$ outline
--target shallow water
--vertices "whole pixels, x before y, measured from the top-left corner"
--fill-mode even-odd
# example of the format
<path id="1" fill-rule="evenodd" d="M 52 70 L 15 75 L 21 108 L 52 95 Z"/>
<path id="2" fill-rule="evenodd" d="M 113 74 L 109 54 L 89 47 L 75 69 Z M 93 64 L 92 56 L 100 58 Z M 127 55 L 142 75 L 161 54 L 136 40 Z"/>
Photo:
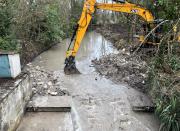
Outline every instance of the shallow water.
<path id="1" fill-rule="evenodd" d="M 91 65 L 91 60 L 104 56 L 111 53 L 118 53 L 118 51 L 113 47 L 111 43 L 104 38 L 104 37 L 99 34 L 95 32 L 89 32 L 85 37 L 82 42 L 81 46 L 77 54 L 76 61 L 77 66 L 82 73 L 88 73 L 89 71 L 89 65 Z M 58 44 L 54 46 L 49 50 L 43 53 L 38 57 L 37 57 L 33 63 L 36 65 L 44 66 L 46 69 L 54 71 L 58 70 L 62 70 L 64 67 L 65 54 L 69 44 L 70 40 L 71 39 L 66 39 L 60 44 Z"/>

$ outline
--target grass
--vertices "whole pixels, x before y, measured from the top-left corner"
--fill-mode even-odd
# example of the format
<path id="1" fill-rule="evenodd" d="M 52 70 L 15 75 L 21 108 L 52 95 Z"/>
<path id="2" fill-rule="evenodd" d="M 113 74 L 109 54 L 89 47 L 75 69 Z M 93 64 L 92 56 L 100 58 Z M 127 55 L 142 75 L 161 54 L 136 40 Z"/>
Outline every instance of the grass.
<path id="1" fill-rule="evenodd" d="M 157 105 L 156 111 L 156 115 L 160 117 L 159 118 L 161 122 L 160 131 L 179 131 L 180 129 L 180 101 L 177 96 L 176 98 L 175 96 L 173 97 L 168 101 L 167 102 L 160 100 L 159 100 L 156 105 Z"/>

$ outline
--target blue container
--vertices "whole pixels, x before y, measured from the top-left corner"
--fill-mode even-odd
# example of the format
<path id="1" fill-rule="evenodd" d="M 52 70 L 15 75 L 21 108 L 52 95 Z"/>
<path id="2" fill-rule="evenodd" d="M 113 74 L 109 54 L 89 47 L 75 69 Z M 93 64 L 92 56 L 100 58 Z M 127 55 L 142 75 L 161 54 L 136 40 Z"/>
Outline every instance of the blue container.
<path id="1" fill-rule="evenodd" d="M 0 78 L 14 78 L 20 74 L 21 72 L 21 68 L 19 54 L 2 54 L 1 52 L 0 57 Z"/>

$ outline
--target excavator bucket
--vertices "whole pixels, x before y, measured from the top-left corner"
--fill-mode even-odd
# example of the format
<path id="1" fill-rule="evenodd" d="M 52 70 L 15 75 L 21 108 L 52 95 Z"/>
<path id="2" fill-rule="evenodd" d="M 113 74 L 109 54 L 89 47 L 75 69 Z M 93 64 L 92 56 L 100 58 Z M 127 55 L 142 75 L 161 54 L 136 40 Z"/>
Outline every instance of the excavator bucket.
<path id="1" fill-rule="evenodd" d="M 74 57 L 69 57 L 71 58 L 66 58 L 65 63 L 64 72 L 66 75 L 77 74 L 81 74 L 77 68 L 76 67 Z"/>
<path id="2" fill-rule="evenodd" d="M 79 70 L 75 67 L 77 66 L 65 66 L 64 69 L 64 73 L 67 75 L 76 74 L 80 74 Z"/>

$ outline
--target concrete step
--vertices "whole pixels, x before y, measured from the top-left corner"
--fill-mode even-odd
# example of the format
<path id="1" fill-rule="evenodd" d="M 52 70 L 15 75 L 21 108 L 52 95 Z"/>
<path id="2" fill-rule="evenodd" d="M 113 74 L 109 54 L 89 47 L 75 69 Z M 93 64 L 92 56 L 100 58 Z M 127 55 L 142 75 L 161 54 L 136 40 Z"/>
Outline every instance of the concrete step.
<path id="1" fill-rule="evenodd" d="M 29 112 L 70 112 L 71 110 L 71 103 L 72 99 L 71 96 L 40 96 L 36 97 L 33 97 L 31 101 L 28 103 L 26 111 L 27 110 Z"/>

